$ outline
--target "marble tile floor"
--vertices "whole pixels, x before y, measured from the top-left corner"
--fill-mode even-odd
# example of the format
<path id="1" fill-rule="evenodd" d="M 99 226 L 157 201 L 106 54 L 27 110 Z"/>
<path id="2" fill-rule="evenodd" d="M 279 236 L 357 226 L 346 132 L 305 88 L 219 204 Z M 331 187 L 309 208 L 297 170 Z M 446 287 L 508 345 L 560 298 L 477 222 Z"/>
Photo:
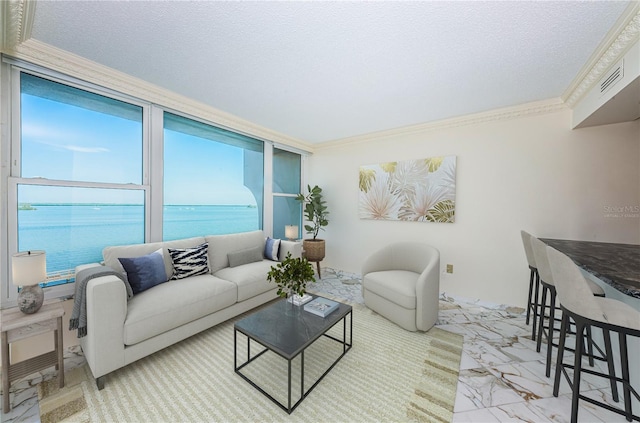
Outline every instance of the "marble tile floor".
<path id="1" fill-rule="evenodd" d="M 525 324 L 523 309 L 451 296 L 443 293 L 440 298 L 439 328 L 464 335 L 464 344 L 454 412 L 453 422 L 570 422 L 570 391 L 567 382 L 562 380 L 559 398 L 552 397 L 553 380 L 544 376 L 546 351 L 544 345 L 539 353 L 535 351 L 535 343 L 531 339 L 531 328 Z M 1 422 L 39 422 L 39 409 L 35 385 L 56 376 L 52 368 L 13 384 L 10 395 L 12 406 L 10 413 L 1 415 Z M 357 303 L 363 303 L 359 275 L 323 267 L 323 278 L 308 288 L 315 293 L 325 293 Z M 605 409 L 580 401 L 579 422 L 609 422 L 626 421 L 623 417 Z M 585 377 L 583 386 L 588 395 L 610 401 L 610 389 L 607 381 L 594 377 Z M 65 350 L 65 365 L 67 370 L 85 363 L 78 345 Z"/>

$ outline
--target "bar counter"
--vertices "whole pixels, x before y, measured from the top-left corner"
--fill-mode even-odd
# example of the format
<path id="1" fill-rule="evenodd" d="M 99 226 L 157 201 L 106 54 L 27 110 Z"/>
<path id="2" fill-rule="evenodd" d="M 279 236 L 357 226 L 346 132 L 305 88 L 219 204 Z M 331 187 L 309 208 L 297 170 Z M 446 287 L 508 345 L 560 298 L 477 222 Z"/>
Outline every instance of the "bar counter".
<path id="1" fill-rule="evenodd" d="M 640 300 L 640 245 L 582 241 L 540 238 L 545 243 L 570 257 L 578 266 L 624 294 Z"/>

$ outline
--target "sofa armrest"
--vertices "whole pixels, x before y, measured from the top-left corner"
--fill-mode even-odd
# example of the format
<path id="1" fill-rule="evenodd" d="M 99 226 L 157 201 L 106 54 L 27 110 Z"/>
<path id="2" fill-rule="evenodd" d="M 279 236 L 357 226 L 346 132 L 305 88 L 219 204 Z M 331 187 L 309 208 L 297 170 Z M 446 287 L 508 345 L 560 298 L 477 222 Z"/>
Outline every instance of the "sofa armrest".
<path id="1" fill-rule="evenodd" d="M 87 336 L 80 338 L 80 343 L 87 361 L 95 378 L 98 378 L 125 365 L 124 350 L 124 323 L 127 312 L 127 295 L 125 286 L 121 279 L 113 275 L 92 278 L 86 285 L 87 327 Z"/>
<path id="2" fill-rule="evenodd" d="M 279 254 L 278 252 L 279 257 L 279 261 L 285 260 L 287 253 L 291 253 L 292 258 L 298 258 L 302 257 L 302 245 L 300 242 L 284 240 L 283 238 L 280 243 Z"/>

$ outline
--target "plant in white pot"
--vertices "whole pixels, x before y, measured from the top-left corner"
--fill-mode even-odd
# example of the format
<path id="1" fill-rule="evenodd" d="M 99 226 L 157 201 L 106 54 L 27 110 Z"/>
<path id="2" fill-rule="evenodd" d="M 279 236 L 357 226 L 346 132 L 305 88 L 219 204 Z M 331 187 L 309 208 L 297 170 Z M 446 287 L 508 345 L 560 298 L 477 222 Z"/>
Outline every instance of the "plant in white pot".
<path id="1" fill-rule="evenodd" d="M 317 238 L 319 231 L 329 224 L 328 218 L 329 212 L 327 209 L 326 203 L 323 198 L 322 189 L 316 185 L 312 188 L 308 185 L 308 193 L 305 195 L 301 193 L 295 198 L 304 204 L 304 212 L 306 220 L 312 224 L 303 225 L 307 233 L 314 237 L 311 239 L 304 239 L 303 244 L 304 254 L 307 259 L 318 263 L 318 273 L 320 276 L 319 263 L 325 256 L 325 240 Z"/>
<path id="2" fill-rule="evenodd" d="M 305 257 L 293 258 L 289 252 L 284 260 L 271 268 L 267 275 L 267 281 L 276 283 L 278 287 L 277 295 L 284 298 L 290 297 L 293 304 L 301 304 L 311 299 L 308 295 L 305 298 L 307 282 L 315 282 L 315 276 L 313 268 L 309 261 Z"/>

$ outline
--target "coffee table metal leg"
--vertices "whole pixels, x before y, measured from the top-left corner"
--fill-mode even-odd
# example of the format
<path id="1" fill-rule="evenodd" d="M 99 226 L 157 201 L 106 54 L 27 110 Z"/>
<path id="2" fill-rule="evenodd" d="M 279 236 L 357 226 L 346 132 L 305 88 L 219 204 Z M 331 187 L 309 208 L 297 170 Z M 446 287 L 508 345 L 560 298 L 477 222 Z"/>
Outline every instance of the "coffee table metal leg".
<path id="1" fill-rule="evenodd" d="M 247 337 L 247 362 L 251 361 L 250 360 L 250 339 L 251 338 Z"/>
<path id="2" fill-rule="evenodd" d="M 346 353 L 346 315 L 345 318 L 343 320 L 343 354 Z"/>
<path id="3" fill-rule="evenodd" d="M 290 415 L 292 411 L 291 402 L 292 388 L 291 390 L 292 385 L 291 380 L 291 361 L 289 358 L 288 363 L 288 406 L 287 410 Z"/>
<path id="4" fill-rule="evenodd" d="M 304 349 L 301 353 L 301 399 L 304 398 L 304 365 L 305 367 L 304 358 Z"/>

